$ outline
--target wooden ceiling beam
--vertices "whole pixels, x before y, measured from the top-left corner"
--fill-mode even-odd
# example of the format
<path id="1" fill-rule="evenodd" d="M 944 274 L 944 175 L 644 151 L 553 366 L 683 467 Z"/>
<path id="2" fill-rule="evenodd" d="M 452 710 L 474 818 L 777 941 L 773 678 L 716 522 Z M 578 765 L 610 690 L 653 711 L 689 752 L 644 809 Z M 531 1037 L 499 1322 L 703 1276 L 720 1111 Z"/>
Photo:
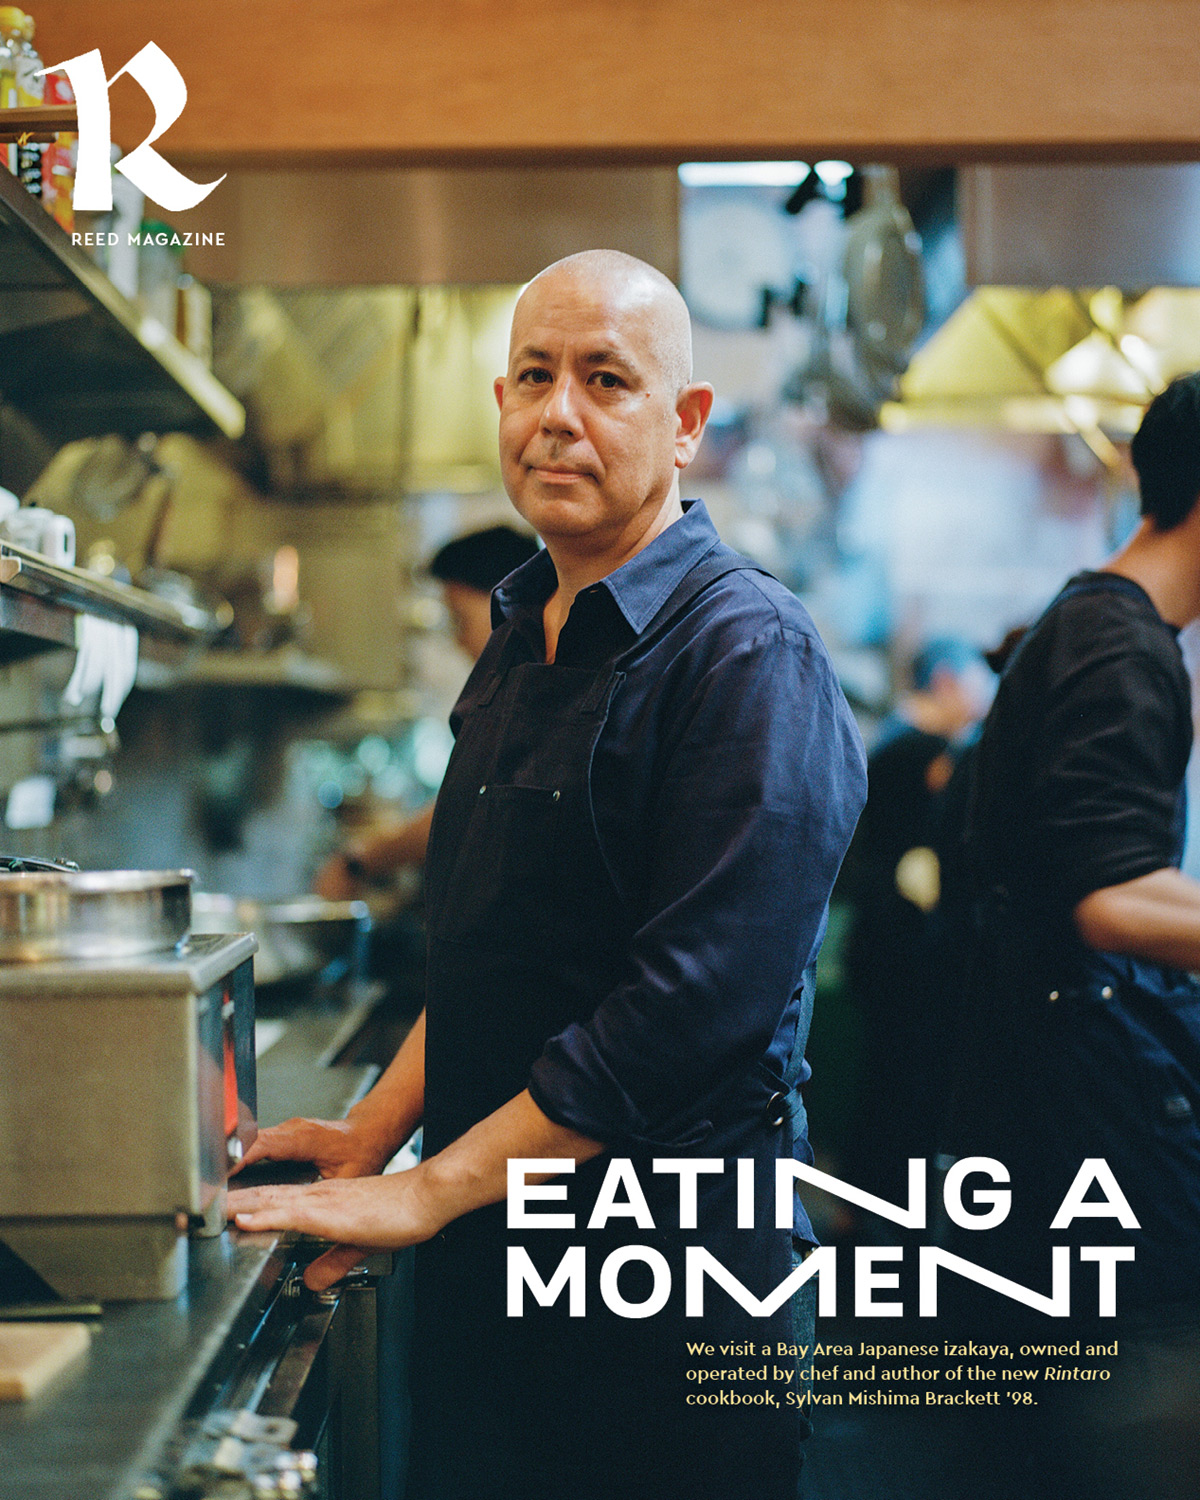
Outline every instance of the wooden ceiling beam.
<path id="1" fill-rule="evenodd" d="M 488 0 L 348 0 L 328 9 L 284 0 L 36 0 L 37 43 L 47 64 L 99 46 L 110 76 L 150 39 L 168 52 L 188 83 L 189 103 L 160 146 L 176 162 L 252 166 L 275 162 L 432 164 L 669 162 L 688 159 L 834 155 L 913 162 L 1094 159 L 1173 160 L 1200 156 L 1200 74 L 1189 42 L 1200 32 L 1200 0 L 739 0 L 734 6 L 663 0 L 575 0 L 504 5 Z M 152 113 L 137 83 L 124 77 L 112 89 L 114 139 L 129 148 L 148 130 Z"/>

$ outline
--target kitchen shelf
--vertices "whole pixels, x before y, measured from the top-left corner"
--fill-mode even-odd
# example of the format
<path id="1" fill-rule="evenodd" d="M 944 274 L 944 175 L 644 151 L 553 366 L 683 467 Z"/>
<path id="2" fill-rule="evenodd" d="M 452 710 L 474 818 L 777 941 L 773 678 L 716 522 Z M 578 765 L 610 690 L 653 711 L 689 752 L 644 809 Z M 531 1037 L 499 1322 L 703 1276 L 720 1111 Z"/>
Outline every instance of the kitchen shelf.
<path id="1" fill-rule="evenodd" d="M 229 623 L 227 619 L 196 606 L 178 603 L 78 568 L 56 564 L 16 544 L 0 541 L 0 663 L 53 646 L 76 646 L 75 619 L 81 612 L 136 627 L 141 635 L 177 647 L 200 649 Z"/>
<path id="2" fill-rule="evenodd" d="M 238 438 L 245 429 L 245 409 L 215 378 L 203 362 L 183 347 L 159 322 L 144 315 L 116 289 L 101 270 L 10 173 L 0 169 L 0 398 L 25 414 L 48 438 L 59 443 L 113 431 L 133 438 L 145 431 L 181 431 Z"/>
<path id="3" fill-rule="evenodd" d="M 190 684 L 238 688 L 282 688 L 321 696 L 338 697 L 350 695 L 355 689 L 342 670 L 334 664 L 287 647 L 268 653 L 212 651 L 198 658 L 188 669 L 183 681 Z"/>
<path id="4" fill-rule="evenodd" d="M 57 104 L 6 108 L 0 111 L 0 142 L 20 142 L 27 140 L 38 142 L 49 142 L 55 140 L 58 133 L 78 131 L 77 105 L 73 104 Z"/>

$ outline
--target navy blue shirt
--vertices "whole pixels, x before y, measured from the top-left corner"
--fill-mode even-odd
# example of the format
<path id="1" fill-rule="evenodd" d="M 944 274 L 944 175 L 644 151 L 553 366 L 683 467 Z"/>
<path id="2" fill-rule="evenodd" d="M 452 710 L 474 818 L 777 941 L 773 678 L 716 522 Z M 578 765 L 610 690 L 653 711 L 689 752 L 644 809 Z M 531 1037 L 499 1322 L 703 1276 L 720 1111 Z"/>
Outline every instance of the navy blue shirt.
<path id="1" fill-rule="evenodd" d="M 594 754 L 590 785 L 597 838 L 615 883 L 638 916 L 625 977 L 584 1024 L 571 1025 L 548 1041 L 528 1083 L 534 1099 L 550 1118 L 597 1140 L 652 1138 L 655 1124 L 733 1070 L 765 1056 L 794 1078 L 807 1034 L 808 1011 L 799 998 L 804 972 L 816 957 L 826 923 L 829 893 L 866 795 L 865 763 L 860 738 L 817 630 L 804 607 L 779 581 L 754 571 L 731 572 L 707 587 L 667 632 L 648 630 L 685 575 L 716 548 L 725 550 L 701 502 L 685 502 L 685 515 L 623 566 L 576 597 L 557 643 L 556 663 L 598 668 L 620 655 L 624 672 Z M 542 609 L 558 583 L 550 555 L 542 551 L 503 582 L 493 594 L 494 648 L 504 643 L 507 660 L 545 661 Z"/>

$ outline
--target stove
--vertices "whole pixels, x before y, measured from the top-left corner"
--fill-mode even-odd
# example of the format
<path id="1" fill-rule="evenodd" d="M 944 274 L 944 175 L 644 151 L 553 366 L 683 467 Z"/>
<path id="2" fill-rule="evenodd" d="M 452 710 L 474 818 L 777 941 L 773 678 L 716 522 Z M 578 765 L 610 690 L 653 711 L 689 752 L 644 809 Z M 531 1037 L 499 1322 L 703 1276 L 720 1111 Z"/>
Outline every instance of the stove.
<path id="1" fill-rule="evenodd" d="M 130 959 L 0 963 L 0 1242 L 67 1299 L 169 1300 L 186 1286 L 189 1235 L 218 1235 L 224 1226 L 228 1172 L 257 1135 L 254 1043 L 253 934 L 192 935 L 171 951 Z"/>

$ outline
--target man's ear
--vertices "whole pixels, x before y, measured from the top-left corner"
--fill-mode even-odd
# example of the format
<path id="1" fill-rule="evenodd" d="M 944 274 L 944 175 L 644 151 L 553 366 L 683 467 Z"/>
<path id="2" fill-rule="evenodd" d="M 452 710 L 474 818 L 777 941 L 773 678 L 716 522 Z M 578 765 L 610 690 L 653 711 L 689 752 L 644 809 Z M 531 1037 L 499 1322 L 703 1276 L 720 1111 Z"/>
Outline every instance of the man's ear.
<path id="1" fill-rule="evenodd" d="M 679 422 L 675 442 L 675 464 L 678 469 L 686 468 L 695 456 L 713 405 L 714 391 L 710 384 L 701 382 L 689 385 L 680 393 L 676 408 Z"/>
<path id="2" fill-rule="evenodd" d="M 504 389 L 505 389 L 505 376 L 499 376 L 494 379 L 493 389 L 498 408 L 502 406 Z"/>

